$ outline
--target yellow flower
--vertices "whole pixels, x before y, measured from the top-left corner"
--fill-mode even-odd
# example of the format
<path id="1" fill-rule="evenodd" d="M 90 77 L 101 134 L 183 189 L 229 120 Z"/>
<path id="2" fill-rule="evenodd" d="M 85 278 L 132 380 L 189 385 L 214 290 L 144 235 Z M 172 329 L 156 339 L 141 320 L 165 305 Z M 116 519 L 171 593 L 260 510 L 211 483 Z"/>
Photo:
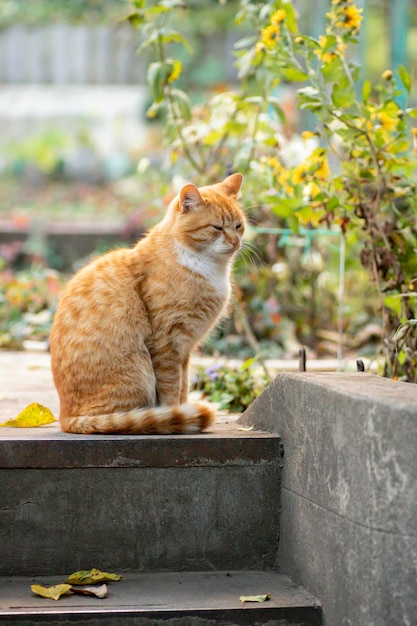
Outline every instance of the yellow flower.
<path id="1" fill-rule="evenodd" d="M 341 12 L 341 20 L 343 21 L 337 23 L 336 25 L 353 31 L 358 29 L 360 25 L 363 18 L 362 14 L 362 9 L 358 9 L 354 4 L 345 8 Z"/>
<path id="2" fill-rule="evenodd" d="M 399 117 L 393 117 L 389 116 L 386 112 L 382 111 L 380 112 L 379 112 L 377 117 L 381 125 L 384 130 L 391 131 L 395 130 L 397 126 L 399 121 Z"/>
<path id="3" fill-rule="evenodd" d="M 268 48 L 273 48 L 280 33 L 279 25 L 271 24 L 261 30 L 261 42 Z"/>
<path id="4" fill-rule="evenodd" d="M 336 55 L 333 53 L 328 51 L 324 52 L 323 50 L 327 43 L 327 37 L 320 35 L 318 43 L 319 43 L 319 49 L 314 50 L 314 54 L 318 56 L 320 60 L 326 63 L 330 62 Z"/>
<path id="5" fill-rule="evenodd" d="M 171 83 L 177 80 L 181 74 L 182 68 L 182 64 L 179 62 L 174 62 L 172 70 L 169 76 L 168 77 L 168 82 Z"/>
<path id="6" fill-rule="evenodd" d="M 323 180 L 327 179 L 330 175 L 330 171 L 326 154 L 326 151 L 322 148 L 316 148 L 310 156 L 310 161 L 312 165 L 316 165 L 316 168 L 313 173 L 314 177 Z"/>
<path id="7" fill-rule="evenodd" d="M 295 185 L 305 182 L 305 180 L 308 174 L 308 167 L 306 163 L 301 163 L 295 167 L 294 168 L 292 174 L 292 183 Z"/>
<path id="8" fill-rule="evenodd" d="M 316 182 L 312 181 L 306 186 L 305 191 L 306 195 L 307 195 L 311 198 L 315 198 L 321 191 L 321 190 L 319 186 Z"/>
<path id="9" fill-rule="evenodd" d="M 305 141 L 306 141 L 314 137 L 316 137 L 316 133 L 312 132 L 307 130 L 308 131 L 303 131 L 301 134 L 302 139 Z"/>
<path id="10" fill-rule="evenodd" d="M 328 163 L 327 158 L 323 158 L 319 163 L 319 167 L 318 168 L 315 172 L 315 176 L 320 179 L 323 180 L 329 179 L 328 178 L 330 174 L 330 171 Z"/>
<path id="11" fill-rule="evenodd" d="M 357 127 L 360 129 L 368 130 L 368 131 L 372 130 L 373 126 L 372 122 L 371 121 L 364 118 L 357 118 Z M 372 118 L 374 118 L 374 115 L 372 115 Z"/>
<path id="12" fill-rule="evenodd" d="M 268 165 L 274 169 L 276 171 L 281 171 L 282 167 L 282 166 L 277 157 L 273 156 L 275 157 L 270 157 L 267 161 Z"/>
<path id="13" fill-rule="evenodd" d="M 390 70 L 385 70 L 382 74 L 382 78 L 387 81 L 390 81 L 393 77 L 393 72 Z"/>
<path id="14" fill-rule="evenodd" d="M 272 167 L 276 176 L 277 180 L 282 187 L 286 188 L 290 176 L 289 172 L 280 162 L 277 157 L 270 157 L 267 162 L 270 167 Z"/>
<path id="15" fill-rule="evenodd" d="M 273 13 L 270 20 L 272 25 L 273 24 L 277 25 L 285 20 L 286 15 L 286 11 L 283 9 L 279 9 Z"/>
<path id="16" fill-rule="evenodd" d="M 320 48 L 324 48 L 327 43 L 327 37 L 323 35 L 320 35 L 318 41 Z"/>

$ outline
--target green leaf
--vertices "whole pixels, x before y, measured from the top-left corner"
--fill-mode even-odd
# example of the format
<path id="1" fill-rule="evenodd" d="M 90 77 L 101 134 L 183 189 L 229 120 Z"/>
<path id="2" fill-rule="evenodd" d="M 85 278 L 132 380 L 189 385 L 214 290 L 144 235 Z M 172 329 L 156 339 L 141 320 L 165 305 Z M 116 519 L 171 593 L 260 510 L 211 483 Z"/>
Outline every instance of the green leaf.
<path id="1" fill-rule="evenodd" d="M 204 145 L 208 146 L 212 146 L 218 143 L 224 136 L 224 131 L 220 129 L 214 129 L 204 135 L 202 140 Z"/>
<path id="2" fill-rule="evenodd" d="M 251 368 L 254 363 L 256 362 L 256 358 L 254 357 L 247 359 L 241 364 L 239 368 L 241 371 L 245 371 Z"/>
<path id="3" fill-rule="evenodd" d="M 406 113 L 412 118 L 413 118 L 417 117 L 417 108 L 408 108 L 407 110 L 406 108 Z"/>
<path id="4" fill-rule="evenodd" d="M 165 61 L 160 62 L 154 62 L 149 65 L 147 76 L 148 83 L 151 90 L 152 96 L 155 102 L 160 102 L 164 97 L 164 88 L 172 70 L 172 65 Z"/>
<path id="5" fill-rule="evenodd" d="M 245 102 L 253 104 L 262 105 L 263 103 L 263 98 L 260 96 L 251 96 L 244 99 Z"/>
<path id="6" fill-rule="evenodd" d="M 144 23 L 144 17 L 142 13 L 138 12 L 133 12 L 124 17 L 123 19 L 129 22 L 132 27 L 137 28 L 140 26 Z"/>
<path id="7" fill-rule="evenodd" d="M 393 295 L 389 295 L 384 298 L 384 306 L 388 308 L 394 312 L 397 317 L 401 317 L 401 300 L 399 296 Z"/>
<path id="8" fill-rule="evenodd" d="M 162 42 L 166 44 L 173 43 L 178 43 L 182 44 L 187 51 L 191 54 L 193 50 L 187 39 L 182 35 L 178 32 L 174 30 L 160 29 L 159 33 Z"/>
<path id="9" fill-rule="evenodd" d="M 302 109 L 309 109 L 313 110 L 321 108 L 323 105 L 320 96 L 319 92 L 316 88 L 309 86 L 298 89 L 297 96 L 299 103 L 299 107 Z"/>
<path id="10" fill-rule="evenodd" d="M 397 358 L 398 362 L 400 365 L 404 365 L 405 362 L 407 357 L 406 353 L 402 350 L 398 352 Z"/>
<path id="11" fill-rule="evenodd" d="M 282 74 L 287 81 L 294 82 L 303 82 L 308 79 L 308 74 L 296 68 L 289 67 L 285 67 L 280 70 Z"/>
<path id="12" fill-rule="evenodd" d="M 410 92 L 411 86 L 411 80 L 409 74 L 406 69 L 403 65 L 399 65 L 398 68 L 398 73 L 401 80 L 405 88 L 406 88 L 407 92 Z"/>
<path id="13" fill-rule="evenodd" d="M 161 5 L 158 5 L 153 7 L 149 7 L 145 12 L 145 16 L 148 21 L 150 21 L 154 19 L 159 15 L 163 13 L 167 13 L 169 10 L 168 8 Z"/>
<path id="14" fill-rule="evenodd" d="M 192 118 L 191 102 L 188 96 L 184 91 L 177 89 L 171 89 L 171 96 L 175 103 L 178 109 L 180 115 L 183 120 L 188 121 Z"/>
<path id="15" fill-rule="evenodd" d="M 298 198 L 276 198 L 274 204 L 271 208 L 272 212 L 280 217 L 285 218 L 289 217 L 296 211 L 300 209 L 303 205 L 302 199 Z"/>
<path id="16" fill-rule="evenodd" d="M 287 2 L 283 4 L 283 8 L 284 8 L 286 13 L 285 22 L 288 28 L 291 33 L 296 33 L 297 31 L 297 23 L 295 11 L 293 6 L 291 2 Z"/>
<path id="17" fill-rule="evenodd" d="M 241 39 L 237 41 L 234 45 L 234 49 L 239 50 L 247 48 L 250 46 L 253 46 L 256 42 L 256 38 L 253 36 L 249 36 Z"/>
<path id="18" fill-rule="evenodd" d="M 164 103 L 162 101 L 158 102 L 154 102 L 148 109 L 146 113 L 146 114 L 149 119 L 153 119 L 156 117 L 163 107 Z"/>
<path id="19" fill-rule="evenodd" d="M 329 198 L 328 198 L 327 202 L 326 207 L 328 211 L 333 211 L 336 207 L 340 206 L 340 202 L 338 198 L 334 196 L 333 196 Z"/>
<path id="20" fill-rule="evenodd" d="M 347 79 L 339 83 L 334 84 L 331 96 L 333 102 L 336 107 L 344 108 L 348 108 L 354 103 L 355 99 L 355 94 L 348 80 Z"/>
<path id="21" fill-rule="evenodd" d="M 322 69 L 322 73 L 327 82 L 337 82 L 342 80 L 345 74 L 342 61 L 339 57 L 334 57 L 333 59 L 323 65 Z"/>
<path id="22" fill-rule="evenodd" d="M 362 92 L 362 99 L 365 104 L 368 102 L 369 97 L 371 93 L 371 84 L 369 80 L 365 80 L 363 85 Z"/>
<path id="23" fill-rule="evenodd" d="M 69 576 L 66 582 L 71 585 L 73 584 L 80 585 L 94 584 L 95 583 L 100 582 L 119 581 L 122 576 L 115 574 L 101 571 L 95 567 L 90 570 L 83 570 L 75 572 Z"/>
<path id="24" fill-rule="evenodd" d="M 256 65 L 255 60 L 260 58 L 257 52 L 255 47 L 252 47 L 246 52 L 237 60 L 236 64 L 239 69 L 238 74 L 238 78 L 241 79 L 245 77 L 251 70 L 253 65 Z"/>
<path id="25" fill-rule="evenodd" d="M 389 145 L 388 151 L 392 154 L 394 154 L 406 152 L 410 149 L 410 142 L 408 138 L 402 138 L 404 139 L 399 139 L 393 142 Z"/>
<path id="26" fill-rule="evenodd" d="M 281 101 L 277 98 L 271 96 L 269 97 L 268 98 L 268 103 L 273 109 L 273 110 L 279 119 L 283 124 L 286 123 L 286 115 L 281 103 Z"/>

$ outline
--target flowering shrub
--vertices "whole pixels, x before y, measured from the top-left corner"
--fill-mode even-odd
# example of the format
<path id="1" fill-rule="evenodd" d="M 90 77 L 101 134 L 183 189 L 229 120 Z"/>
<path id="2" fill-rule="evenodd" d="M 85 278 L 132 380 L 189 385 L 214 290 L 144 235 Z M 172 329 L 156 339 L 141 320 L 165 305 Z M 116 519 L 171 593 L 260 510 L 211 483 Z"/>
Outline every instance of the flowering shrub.
<path id="1" fill-rule="evenodd" d="M 249 204 L 257 207 L 257 219 L 298 231 L 300 224 L 311 228 L 322 224 L 345 233 L 355 231 L 361 243 L 360 260 L 368 270 L 378 293 L 384 333 L 382 371 L 385 375 L 417 382 L 417 258 L 416 187 L 413 177 L 416 166 L 413 140 L 417 140 L 417 131 L 412 128 L 412 118 L 417 116 L 417 111 L 399 104 L 410 90 L 410 79 L 406 69 L 400 66 L 395 74 L 388 68 L 377 86 L 360 76 L 360 66 L 351 59 L 363 16 L 352 0 L 331 0 L 331 10 L 327 13 L 325 31 L 318 39 L 298 31 L 296 10 L 290 0 L 241 0 L 237 20 L 253 33 L 236 44 L 239 89 L 214 94 L 204 105 L 192 106 L 188 95 L 179 89 L 182 66 L 180 61 L 169 56 L 172 44 L 188 46 L 181 34 L 170 28 L 170 17 L 185 6 L 166 0 L 155 3 L 144 0 L 134 0 L 131 21 L 143 31 L 143 48 L 153 49 L 155 56 L 147 74 L 154 101 L 149 111 L 151 117 L 164 108 L 167 116 L 166 133 L 173 166 L 183 173 L 192 170 L 204 181 L 215 181 L 230 168 L 246 173 L 245 195 Z M 289 138 L 285 128 L 286 116 L 278 90 L 288 83 L 295 85 L 298 109 L 310 115 L 309 127 L 301 136 L 302 149 L 290 150 L 295 138 Z"/>
<path id="2" fill-rule="evenodd" d="M 261 392 L 268 382 L 265 375 L 261 375 L 257 372 L 254 359 L 247 359 L 241 366 L 234 368 L 218 364 L 212 365 L 207 368 L 199 368 L 192 382 L 192 389 L 202 392 L 203 397 L 218 405 L 219 410 L 227 410 L 231 412 L 243 412 L 256 398 Z"/>
<path id="3" fill-rule="evenodd" d="M 56 307 L 59 295 L 65 280 L 54 270 L 34 267 L 28 270 L 15 273 L 0 267 L 0 348 L 21 349 L 25 340 L 45 341 L 48 339 L 54 311 Z"/>

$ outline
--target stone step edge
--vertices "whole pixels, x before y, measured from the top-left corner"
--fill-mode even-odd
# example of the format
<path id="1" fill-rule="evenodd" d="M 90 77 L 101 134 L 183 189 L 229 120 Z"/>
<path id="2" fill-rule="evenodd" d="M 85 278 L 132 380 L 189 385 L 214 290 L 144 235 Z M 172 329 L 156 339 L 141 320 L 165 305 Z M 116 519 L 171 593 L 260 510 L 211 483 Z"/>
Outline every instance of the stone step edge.
<path id="1" fill-rule="evenodd" d="M 199 616 L 208 620 L 225 619 L 238 619 L 238 624 L 253 624 L 263 620 L 288 620 L 288 624 L 303 624 L 317 626 L 321 624 L 321 608 L 317 600 L 304 589 L 294 584 L 287 576 L 271 571 L 253 571 L 170 572 L 122 574 L 122 581 L 108 584 L 109 596 L 104 599 L 74 595 L 64 596 L 58 602 L 33 595 L 29 587 L 35 583 L 45 585 L 57 584 L 63 581 L 62 577 L 8 578 L 0 579 L 0 622 L 7 623 L 8 617 L 16 623 L 20 616 L 26 625 L 31 616 L 38 621 L 41 617 L 53 616 L 57 624 L 60 618 L 81 615 L 91 619 L 110 617 L 124 619 L 137 616 L 154 620 L 162 620 L 190 616 Z M 239 600 L 241 596 L 270 594 L 270 600 L 260 603 L 244 603 Z"/>
<path id="2" fill-rule="evenodd" d="M 31 429 L 36 432 L 32 435 L 20 435 L 8 429 L 8 433 L 0 433 L 0 469 L 69 469 L 86 468 L 195 467 L 242 466 L 263 463 L 277 462 L 283 454 L 282 440 L 278 435 L 263 432 L 240 430 L 237 425 L 224 425 L 216 427 L 216 432 L 192 435 L 136 436 L 71 435 L 60 432 L 57 428 Z"/>

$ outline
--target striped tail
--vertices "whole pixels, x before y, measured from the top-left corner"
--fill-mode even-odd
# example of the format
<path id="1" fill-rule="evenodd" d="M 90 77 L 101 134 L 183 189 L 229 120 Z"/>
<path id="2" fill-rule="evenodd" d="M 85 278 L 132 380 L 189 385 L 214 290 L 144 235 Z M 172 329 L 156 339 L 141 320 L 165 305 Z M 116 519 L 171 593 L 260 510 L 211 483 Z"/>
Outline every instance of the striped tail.
<path id="1" fill-rule="evenodd" d="M 197 433 L 207 429 L 215 422 L 215 409 L 204 401 L 191 404 L 182 404 L 178 406 L 160 406 L 148 408 L 139 408 L 124 412 L 100 415 L 85 415 L 74 417 L 60 416 L 61 429 L 66 432 L 84 434 L 137 434 L 142 435 L 187 434 Z"/>

